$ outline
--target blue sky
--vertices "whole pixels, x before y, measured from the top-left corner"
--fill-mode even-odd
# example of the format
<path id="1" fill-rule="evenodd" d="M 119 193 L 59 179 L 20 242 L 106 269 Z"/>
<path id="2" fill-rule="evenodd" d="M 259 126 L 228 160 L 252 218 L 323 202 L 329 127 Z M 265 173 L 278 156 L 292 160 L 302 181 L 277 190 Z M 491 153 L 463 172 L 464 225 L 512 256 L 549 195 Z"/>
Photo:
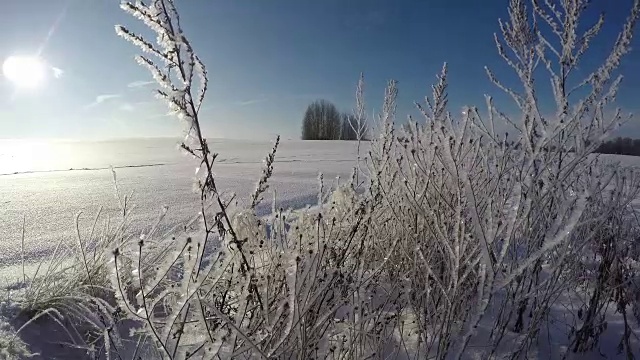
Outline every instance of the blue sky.
<path id="1" fill-rule="evenodd" d="M 483 67 L 488 65 L 510 84 L 514 78 L 495 52 L 493 33 L 498 30 L 497 18 L 506 18 L 506 1 L 446 0 L 308 0 L 177 0 L 186 31 L 209 70 L 211 87 L 203 114 L 206 133 L 212 137 L 254 138 L 267 139 L 278 133 L 285 138 L 299 138 L 301 118 L 308 103 L 319 98 L 329 99 L 345 112 L 353 107 L 355 86 L 359 73 L 364 72 L 366 79 L 366 98 L 369 112 L 380 108 L 385 82 L 392 77 L 399 81 L 399 118 L 415 113 L 412 103 L 430 92 L 430 87 L 445 60 L 450 64 L 450 109 L 455 111 L 465 105 L 484 106 L 484 93 L 494 94 L 508 113 L 512 107 L 486 77 Z M 0 76 L 0 138 L 98 138 L 181 135 L 181 123 L 165 115 L 165 106 L 153 97 L 149 74 L 132 60 L 137 48 L 115 35 L 114 24 L 121 24 L 140 29 L 136 21 L 118 8 L 119 0 L 3 0 L 0 15 L 0 59 L 17 54 L 39 53 L 56 73 L 36 90 L 20 91 Z M 607 11 L 607 24 L 597 43 L 577 73 L 586 75 L 590 67 L 603 57 L 614 41 L 631 5 L 631 0 L 595 0 L 585 23 L 591 23 L 600 10 Z M 640 51 L 624 59 L 622 70 L 626 77 L 618 101 L 625 112 L 638 110 L 638 92 L 640 88 Z M 640 137 L 640 126 L 630 126 L 631 135 Z"/>

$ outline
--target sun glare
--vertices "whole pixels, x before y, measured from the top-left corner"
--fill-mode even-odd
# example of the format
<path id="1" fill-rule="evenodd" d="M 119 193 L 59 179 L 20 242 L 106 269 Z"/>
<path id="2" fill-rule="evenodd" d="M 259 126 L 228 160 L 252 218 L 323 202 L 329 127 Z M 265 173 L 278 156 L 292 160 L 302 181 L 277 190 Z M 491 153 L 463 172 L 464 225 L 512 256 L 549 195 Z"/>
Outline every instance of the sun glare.
<path id="1" fill-rule="evenodd" d="M 9 174 L 33 171 L 44 171 L 66 169 L 70 168 L 81 156 L 74 154 L 70 145 L 64 142 L 59 142 L 42 139 L 24 140 L 0 139 L 0 174 Z"/>
<path id="2" fill-rule="evenodd" d="M 4 62 L 2 66 L 3 75 L 17 87 L 22 88 L 35 88 L 40 86 L 44 82 L 46 72 L 44 63 L 39 58 L 31 56 L 9 56 Z"/>

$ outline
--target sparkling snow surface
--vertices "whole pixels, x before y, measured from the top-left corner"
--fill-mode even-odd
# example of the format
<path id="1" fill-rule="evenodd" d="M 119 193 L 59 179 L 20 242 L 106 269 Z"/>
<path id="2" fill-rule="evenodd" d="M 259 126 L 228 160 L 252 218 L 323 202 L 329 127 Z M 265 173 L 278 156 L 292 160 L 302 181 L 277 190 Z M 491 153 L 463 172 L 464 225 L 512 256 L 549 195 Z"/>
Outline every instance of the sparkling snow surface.
<path id="1" fill-rule="evenodd" d="M 199 164 L 177 149 L 178 139 L 132 139 L 96 142 L 0 140 L 0 266 L 20 263 L 22 225 L 25 220 L 25 257 L 29 260 L 36 260 L 49 253 L 61 239 L 75 241 L 75 216 L 80 213 L 80 228 L 83 236 L 88 236 L 94 217 L 102 206 L 104 220 L 108 214 L 117 220 L 119 206 L 109 165 L 114 166 L 117 174 L 117 182 L 121 196 L 133 194 L 132 230 L 139 233 L 153 224 L 163 206 L 167 205 L 170 209 L 162 227 L 167 230 L 185 223 L 199 212 L 199 196 L 194 190 L 195 169 Z M 298 208 L 317 202 L 318 172 L 324 173 L 325 187 L 335 183 L 337 175 L 343 181 L 349 181 L 356 157 L 356 142 L 282 140 L 278 150 L 270 189 L 258 211 L 262 215 L 271 211 L 272 189 L 276 191 L 278 208 Z M 270 141 L 210 140 L 211 149 L 219 154 L 214 168 L 219 190 L 235 194 L 240 201 L 245 201 L 253 190 L 263 168 L 263 160 L 273 146 Z M 640 164 L 640 158 L 635 157 L 606 155 L 608 161 L 619 161 L 626 165 Z M 369 144 L 365 143 L 360 152 L 366 153 Z"/>
<path id="2" fill-rule="evenodd" d="M 75 216 L 81 212 L 80 225 L 82 235 L 87 237 L 98 209 L 103 208 L 103 213 L 116 217 L 119 206 L 109 165 L 116 167 L 118 187 L 122 195 L 133 193 L 133 230 L 139 233 L 152 224 L 165 204 L 170 209 L 164 224 L 165 230 L 183 224 L 199 212 L 199 196 L 193 190 L 197 163 L 177 149 L 178 139 L 138 139 L 98 142 L 53 142 L 0 140 L 0 266 L 20 263 L 22 222 L 25 218 L 25 257 L 31 261 L 51 252 L 60 239 L 75 241 Z M 356 142 L 324 141 L 320 142 L 283 140 L 277 153 L 271 188 L 258 212 L 264 214 L 271 210 L 272 190 L 276 190 L 278 208 L 301 207 L 315 202 L 317 198 L 318 173 L 323 172 L 326 186 L 336 181 L 338 175 L 342 181 L 349 181 L 356 157 Z M 260 177 L 264 158 L 272 148 L 272 143 L 231 140 L 210 140 L 211 150 L 220 153 L 214 169 L 219 189 L 226 192 L 235 192 L 240 200 L 246 200 Z"/>

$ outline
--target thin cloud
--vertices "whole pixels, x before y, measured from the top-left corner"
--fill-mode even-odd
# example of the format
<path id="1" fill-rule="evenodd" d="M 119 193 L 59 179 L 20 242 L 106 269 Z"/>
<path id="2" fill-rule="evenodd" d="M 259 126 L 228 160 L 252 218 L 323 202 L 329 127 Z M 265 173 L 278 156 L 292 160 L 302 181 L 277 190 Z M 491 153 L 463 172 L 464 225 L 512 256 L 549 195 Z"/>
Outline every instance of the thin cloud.
<path id="1" fill-rule="evenodd" d="M 133 89 L 146 87 L 151 85 L 156 84 L 156 81 L 135 81 L 128 84 L 127 85 L 128 88 L 133 88 Z"/>
<path id="2" fill-rule="evenodd" d="M 260 97 L 262 98 L 251 99 L 240 101 L 235 102 L 236 105 L 241 106 L 247 106 L 265 102 L 268 100 L 264 97 Z"/>
<path id="3" fill-rule="evenodd" d="M 96 96 L 95 101 L 84 107 L 87 108 L 91 108 L 101 104 L 107 101 L 108 101 L 119 98 L 123 95 L 119 94 L 102 94 L 104 95 L 100 95 Z"/>
<path id="4" fill-rule="evenodd" d="M 54 78 L 58 79 L 62 77 L 64 73 L 65 72 L 61 69 L 56 67 L 54 67 L 52 65 L 51 70 Z"/>
<path id="5" fill-rule="evenodd" d="M 316 93 L 318 94 L 310 93 L 306 93 L 308 94 L 301 93 L 303 94 L 295 94 L 285 95 L 284 98 L 287 99 L 300 99 L 311 100 L 322 99 L 331 98 L 332 96 L 328 94 L 324 94 Z"/>

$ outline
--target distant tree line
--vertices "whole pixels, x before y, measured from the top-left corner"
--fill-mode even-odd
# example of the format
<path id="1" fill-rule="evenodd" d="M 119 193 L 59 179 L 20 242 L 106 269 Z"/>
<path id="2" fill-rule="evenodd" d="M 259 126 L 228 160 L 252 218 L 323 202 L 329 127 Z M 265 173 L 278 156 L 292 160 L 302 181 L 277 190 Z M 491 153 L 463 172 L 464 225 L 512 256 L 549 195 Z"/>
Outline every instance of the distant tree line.
<path id="1" fill-rule="evenodd" d="M 619 137 L 605 142 L 594 152 L 605 154 L 632 155 L 635 156 L 640 156 L 640 139 L 633 139 L 626 137 Z"/>
<path id="2" fill-rule="evenodd" d="M 635 156 L 640 156 L 640 139 L 634 139 L 626 137 L 618 137 L 604 142 L 594 151 L 595 153 L 606 154 L 626 155 Z M 522 144 L 512 141 L 508 141 L 506 145 L 512 146 L 516 149 L 521 149 Z M 552 145 L 543 147 L 543 151 L 555 151 L 555 147 Z M 406 137 L 398 137 L 400 142 L 409 141 Z M 572 153 L 574 148 L 569 148 L 565 150 Z M 586 146 L 590 143 L 587 141 Z M 408 127 L 402 126 L 406 129 Z"/>
<path id="3" fill-rule="evenodd" d="M 634 139 L 626 137 L 618 137 L 604 142 L 593 152 L 603 154 L 610 154 L 623 155 L 640 156 L 640 139 Z M 543 149 L 549 151 L 555 151 L 555 146 L 548 146 Z M 570 148 L 566 151 L 573 152 L 574 148 Z M 520 148 L 521 144 L 516 144 L 516 149 Z M 586 146 L 590 143 L 587 141 Z"/>
<path id="4" fill-rule="evenodd" d="M 360 140 L 366 140 L 367 128 L 361 125 L 360 130 L 357 125 L 357 120 L 354 115 L 346 113 L 341 113 L 334 104 L 326 100 L 316 100 L 308 106 L 303 117 L 302 128 L 302 140 L 358 140 L 358 131 L 362 135 Z"/>

